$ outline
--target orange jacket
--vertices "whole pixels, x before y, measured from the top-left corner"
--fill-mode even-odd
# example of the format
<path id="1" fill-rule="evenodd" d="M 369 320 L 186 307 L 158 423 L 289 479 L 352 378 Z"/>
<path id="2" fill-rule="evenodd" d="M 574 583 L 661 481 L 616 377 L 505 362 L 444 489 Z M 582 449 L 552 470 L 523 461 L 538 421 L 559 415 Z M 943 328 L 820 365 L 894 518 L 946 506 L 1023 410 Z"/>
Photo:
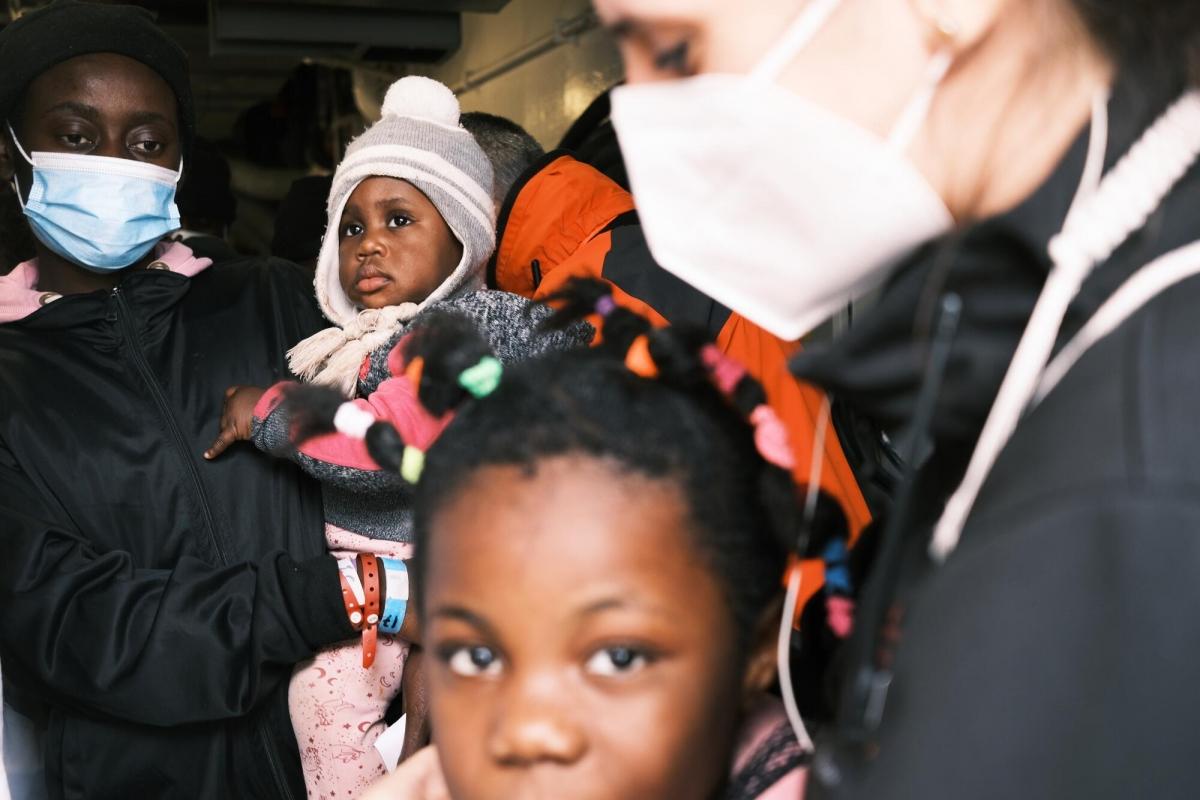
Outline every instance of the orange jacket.
<path id="1" fill-rule="evenodd" d="M 783 341 L 692 288 L 654 263 L 638 224 L 631 195 L 595 169 L 562 152 L 551 153 L 511 190 L 498 218 L 497 251 L 489 267 L 489 285 L 539 300 L 560 289 L 572 276 L 604 279 L 614 287 L 614 299 L 659 324 L 688 324 L 706 327 L 722 351 L 740 362 L 763 384 L 768 400 L 786 426 L 796 455 L 796 481 L 807 484 L 813 459 L 815 426 L 825 396 L 820 390 L 794 380 L 787 368 L 788 359 L 799 349 L 799 343 Z M 870 514 L 831 424 L 823 448 L 820 487 L 839 501 L 847 516 L 853 540 L 870 519 Z M 821 587 L 823 576 L 820 562 L 805 563 L 801 604 Z"/>

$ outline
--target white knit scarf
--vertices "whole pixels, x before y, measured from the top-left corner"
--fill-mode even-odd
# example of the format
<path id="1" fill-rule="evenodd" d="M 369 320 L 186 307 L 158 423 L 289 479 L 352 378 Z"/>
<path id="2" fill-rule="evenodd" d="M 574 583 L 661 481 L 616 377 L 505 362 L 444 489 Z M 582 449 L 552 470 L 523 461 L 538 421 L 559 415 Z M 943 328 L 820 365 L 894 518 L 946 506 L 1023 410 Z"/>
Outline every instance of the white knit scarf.
<path id="1" fill-rule="evenodd" d="M 343 327 L 334 326 L 321 331 L 300 342 L 288 352 L 289 364 L 293 373 L 300 379 L 336 388 L 348 397 L 354 395 L 362 363 L 376 349 L 388 342 L 400 328 L 413 318 L 424 305 L 410 302 L 378 309 L 366 309 L 359 312 L 356 317 Z"/>

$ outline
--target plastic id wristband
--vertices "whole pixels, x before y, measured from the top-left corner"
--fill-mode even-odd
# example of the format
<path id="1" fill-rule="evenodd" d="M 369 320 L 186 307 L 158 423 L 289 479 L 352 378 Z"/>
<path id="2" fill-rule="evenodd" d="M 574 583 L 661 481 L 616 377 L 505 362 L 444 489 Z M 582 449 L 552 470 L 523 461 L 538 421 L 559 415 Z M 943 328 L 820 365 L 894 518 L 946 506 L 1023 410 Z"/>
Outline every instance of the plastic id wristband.
<path id="1" fill-rule="evenodd" d="M 364 596 L 364 591 L 355 569 L 354 562 L 348 559 L 339 559 L 338 564 L 343 601 L 349 622 L 355 631 L 361 631 L 364 620 L 363 610 Z"/>
<path id="2" fill-rule="evenodd" d="M 385 575 L 386 598 L 379 624 L 379 632 L 393 636 L 400 631 L 405 615 L 410 591 L 408 571 L 404 561 L 392 558 L 381 558 L 380 563 Z"/>
<path id="3" fill-rule="evenodd" d="M 370 668 L 375 660 L 379 615 L 381 608 L 381 572 L 378 558 L 372 553 L 359 553 L 357 557 L 359 569 L 359 576 L 363 584 L 365 596 L 364 610 L 365 618 L 362 630 L 363 668 Z"/>

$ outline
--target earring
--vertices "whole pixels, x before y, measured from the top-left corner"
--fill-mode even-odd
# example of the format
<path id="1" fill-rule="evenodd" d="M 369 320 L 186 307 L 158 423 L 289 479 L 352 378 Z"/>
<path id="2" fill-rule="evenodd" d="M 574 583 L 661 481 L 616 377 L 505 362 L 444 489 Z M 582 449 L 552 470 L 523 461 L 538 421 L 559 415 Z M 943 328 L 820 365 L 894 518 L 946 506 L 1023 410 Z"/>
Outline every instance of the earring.
<path id="1" fill-rule="evenodd" d="M 914 12 L 929 26 L 929 49 L 934 52 L 946 50 L 952 50 L 962 31 L 962 25 L 942 7 L 932 11 L 926 8 L 926 3 L 921 0 L 909 0 Z"/>

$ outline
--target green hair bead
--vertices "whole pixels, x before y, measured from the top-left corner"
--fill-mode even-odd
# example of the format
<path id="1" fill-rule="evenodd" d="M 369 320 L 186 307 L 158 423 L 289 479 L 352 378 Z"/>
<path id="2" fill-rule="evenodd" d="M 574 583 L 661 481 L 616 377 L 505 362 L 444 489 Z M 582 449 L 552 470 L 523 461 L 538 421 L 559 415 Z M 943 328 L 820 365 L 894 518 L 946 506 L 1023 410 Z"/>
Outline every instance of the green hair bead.
<path id="1" fill-rule="evenodd" d="M 496 388 L 500 382 L 503 370 L 501 362 L 493 356 L 485 356 L 475 365 L 463 371 L 459 377 L 459 384 L 475 398 L 480 399 L 490 395 Z"/>
<path id="2" fill-rule="evenodd" d="M 402 457 L 400 469 L 400 473 L 403 478 L 410 483 L 415 484 L 419 482 L 425 463 L 425 453 L 422 451 L 410 445 L 405 447 Z"/>

